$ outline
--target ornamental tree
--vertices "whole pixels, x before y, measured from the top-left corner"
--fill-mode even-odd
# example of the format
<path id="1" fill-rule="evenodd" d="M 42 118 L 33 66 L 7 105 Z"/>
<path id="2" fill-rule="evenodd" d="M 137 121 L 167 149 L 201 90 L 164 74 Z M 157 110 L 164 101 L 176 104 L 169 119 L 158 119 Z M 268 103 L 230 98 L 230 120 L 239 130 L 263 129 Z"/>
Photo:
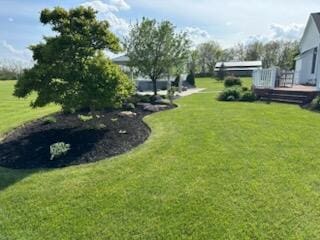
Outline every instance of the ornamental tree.
<path id="1" fill-rule="evenodd" d="M 44 9 L 41 13 L 40 21 L 46 25 L 51 25 L 52 29 L 57 34 L 52 37 L 45 37 L 43 42 L 30 47 L 33 53 L 33 57 L 35 64 L 31 69 L 26 70 L 15 86 L 14 95 L 18 97 L 25 97 L 34 91 L 37 93 L 37 98 L 31 104 L 32 107 L 41 107 L 51 103 L 60 104 L 65 111 L 77 110 L 84 108 L 88 108 L 92 110 L 108 107 L 114 107 L 121 104 L 125 98 L 131 95 L 133 88 L 133 84 L 124 73 L 105 56 L 103 51 L 108 50 L 114 53 L 118 53 L 121 49 L 118 38 L 109 30 L 109 23 L 106 21 L 97 21 L 96 16 L 97 12 L 90 8 L 80 7 L 69 10 L 57 7 L 52 10 Z"/>
<path id="2" fill-rule="evenodd" d="M 181 66 L 185 65 L 188 59 L 189 53 L 190 43 L 186 33 L 175 33 L 175 27 L 168 21 L 164 21 L 159 23 L 154 20 L 143 18 L 142 22 L 133 25 L 128 37 L 125 40 L 125 49 L 126 49 L 130 67 L 137 70 L 137 73 L 145 77 L 149 77 L 152 81 L 154 94 L 157 95 L 157 81 L 160 77 L 168 75 L 172 69 L 181 69 Z"/>

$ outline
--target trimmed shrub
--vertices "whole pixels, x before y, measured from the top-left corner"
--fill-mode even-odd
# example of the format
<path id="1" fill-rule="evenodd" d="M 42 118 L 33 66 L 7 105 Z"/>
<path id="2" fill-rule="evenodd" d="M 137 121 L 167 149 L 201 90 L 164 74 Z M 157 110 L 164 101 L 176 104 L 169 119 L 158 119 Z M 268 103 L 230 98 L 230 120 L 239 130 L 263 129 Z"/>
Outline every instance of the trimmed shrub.
<path id="1" fill-rule="evenodd" d="M 189 71 L 191 72 L 189 73 L 186 79 L 186 82 L 192 86 L 195 86 L 195 73 L 194 75 L 193 71 Z"/>
<path id="2" fill-rule="evenodd" d="M 312 110 L 320 111 L 320 96 L 318 96 L 314 98 L 310 104 L 310 107 L 308 107 Z"/>
<path id="3" fill-rule="evenodd" d="M 247 87 L 242 87 L 242 91 L 247 92 L 245 91 L 249 91 L 249 88 Z"/>
<path id="4" fill-rule="evenodd" d="M 232 76 L 230 76 L 226 78 L 224 82 L 224 86 L 227 87 L 237 86 L 241 86 L 242 84 L 241 80 L 240 79 L 240 78 Z"/>
<path id="5" fill-rule="evenodd" d="M 128 103 L 124 104 L 123 108 L 126 110 L 134 110 L 135 109 L 135 105 L 132 103 Z"/>
<path id="6" fill-rule="evenodd" d="M 241 88 L 235 87 L 231 87 L 223 90 L 218 97 L 218 100 L 223 101 L 235 101 L 240 99 L 241 93 Z"/>
<path id="7" fill-rule="evenodd" d="M 240 100 L 240 101 L 247 102 L 254 102 L 256 100 L 256 96 L 254 92 L 250 91 L 244 91 L 246 92 L 242 93 Z"/>
<path id="8" fill-rule="evenodd" d="M 146 103 L 150 103 L 151 101 L 151 96 L 149 95 L 143 95 L 139 96 L 140 98 L 140 102 Z"/>

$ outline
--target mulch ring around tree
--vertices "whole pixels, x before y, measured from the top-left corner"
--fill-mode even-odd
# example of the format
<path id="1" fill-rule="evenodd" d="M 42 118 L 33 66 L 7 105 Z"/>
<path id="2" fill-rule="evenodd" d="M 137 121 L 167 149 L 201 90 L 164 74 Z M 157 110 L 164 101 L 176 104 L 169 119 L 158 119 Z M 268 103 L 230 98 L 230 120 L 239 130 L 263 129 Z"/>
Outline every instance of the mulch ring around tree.
<path id="1" fill-rule="evenodd" d="M 79 118 L 79 113 L 66 115 L 60 114 L 51 115 L 57 120 L 54 122 L 48 122 L 45 118 L 39 119 L 18 128 L 8 134 L 0 143 L 0 166 L 9 168 L 18 169 L 53 168 L 59 168 L 68 166 L 94 162 L 127 152 L 145 141 L 150 134 L 150 128 L 142 121 L 143 117 L 151 113 L 138 108 L 130 112 L 124 112 L 120 110 L 102 111 L 96 113 L 98 117 L 90 120 L 79 119 L 88 113 L 81 113 Z M 70 149 L 64 154 L 52 159 L 52 155 L 50 150 L 51 145 L 62 142 L 70 145 Z M 168 106 L 166 109 L 172 108 Z"/>

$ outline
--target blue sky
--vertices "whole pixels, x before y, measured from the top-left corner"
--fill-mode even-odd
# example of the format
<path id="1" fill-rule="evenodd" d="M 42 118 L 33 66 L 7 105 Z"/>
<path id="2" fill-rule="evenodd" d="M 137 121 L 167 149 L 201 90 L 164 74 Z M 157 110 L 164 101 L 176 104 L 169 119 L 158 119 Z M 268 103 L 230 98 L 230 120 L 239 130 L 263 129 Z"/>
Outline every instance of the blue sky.
<path id="1" fill-rule="evenodd" d="M 241 0 L 128 0 L 46 0 L 0 0 L 0 58 L 21 61 L 27 61 L 31 60 L 31 54 L 27 47 L 40 41 L 43 35 L 50 35 L 50 29 L 39 23 L 39 14 L 42 9 L 57 6 L 69 8 L 81 5 L 94 7 L 99 13 L 99 18 L 109 20 L 115 33 L 121 37 L 129 31 L 130 22 L 138 20 L 145 16 L 162 20 L 171 20 L 179 30 L 187 31 L 195 44 L 210 40 L 219 41 L 222 46 L 229 47 L 238 42 L 245 42 L 255 39 L 265 40 L 276 39 L 299 39 L 310 12 L 320 12 L 320 1 L 313 0 Z"/>

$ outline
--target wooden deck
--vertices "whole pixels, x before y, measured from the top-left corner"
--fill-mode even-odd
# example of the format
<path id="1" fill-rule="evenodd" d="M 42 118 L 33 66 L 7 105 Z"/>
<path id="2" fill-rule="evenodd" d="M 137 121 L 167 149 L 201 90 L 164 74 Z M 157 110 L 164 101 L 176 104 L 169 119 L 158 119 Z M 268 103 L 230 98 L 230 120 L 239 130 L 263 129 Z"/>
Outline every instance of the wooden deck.
<path id="1" fill-rule="evenodd" d="M 297 85 L 295 85 L 291 87 L 280 87 L 274 88 L 274 90 L 287 91 L 291 91 L 308 92 L 320 92 L 320 90 L 319 90 L 314 86 Z"/>
<path id="2" fill-rule="evenodd" d="M 315 87 L 314 86 L 294 85 L 293 87 L 289 87 L 267 88 L 254 88 L 254 91 L 258 98 L 264 101 L 273 101 L 282 102 L 293 103 L 302 105 L 310 103 L 316 96 L 320 95 L 320 91 Z"/>

